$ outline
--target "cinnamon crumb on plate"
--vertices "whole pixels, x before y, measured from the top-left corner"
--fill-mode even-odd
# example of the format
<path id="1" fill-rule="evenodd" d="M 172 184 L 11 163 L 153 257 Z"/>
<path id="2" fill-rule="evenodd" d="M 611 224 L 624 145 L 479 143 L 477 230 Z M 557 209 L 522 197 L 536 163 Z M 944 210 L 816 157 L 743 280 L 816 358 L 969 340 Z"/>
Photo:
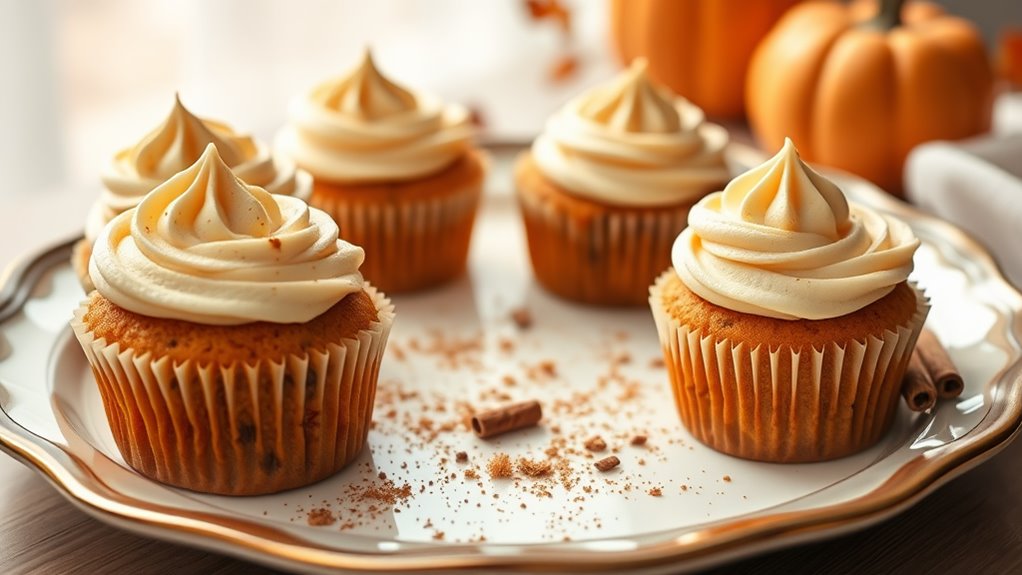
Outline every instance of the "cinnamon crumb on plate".
<path id="1" fill-rule="evenodd" d="M 502 452 L 496 454 L 491 457 L 487 464 L 487 471 L 491 478 L 509 478 L 513 476 L 513 466 L 509 455 Z"/>
<path id="2" fill-rule="evenodd" d="M 600 452 L 604 451 L 607 447 L 606 443 L 601 436 L 597 435 L 590 438 L 585 441 L 584 445 L 587 450 L 594 452 Z"/>

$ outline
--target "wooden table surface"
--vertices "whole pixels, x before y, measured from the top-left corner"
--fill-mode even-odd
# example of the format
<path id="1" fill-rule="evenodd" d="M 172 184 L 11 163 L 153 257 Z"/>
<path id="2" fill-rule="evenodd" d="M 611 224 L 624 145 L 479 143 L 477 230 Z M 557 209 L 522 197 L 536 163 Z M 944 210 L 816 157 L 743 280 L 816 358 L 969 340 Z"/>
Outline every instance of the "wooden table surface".
<path id="1" fill-rule="evenodd" d="M 850 535 L 748 558 L 710 571 L 714 573 L 1022 573 L 1022 458 L 1022 442 L 1016 442 L 991 459 L 931 494 L 911 509 L 881 524 Z M 59 495 L 40 475 L 0 452 L 0 574 L 125 573 L 271 573 L 275 571 L 232 558 L 144 538 L 115 529 L 88 516 Z M 76 193 L 41 197 L 25 197 L 6 204 L 0 212 L 0 225 L 4 238 L 19 238 L 18 242 L 0 242 L 0 267 L 30 247 L 42 245 L 77 228 L 91 198 Z M 55 215 L 52 207 L 56 201 L 65 208 Z M 45 220 L 51 224 L 42 230 L 34 223 Z"/>

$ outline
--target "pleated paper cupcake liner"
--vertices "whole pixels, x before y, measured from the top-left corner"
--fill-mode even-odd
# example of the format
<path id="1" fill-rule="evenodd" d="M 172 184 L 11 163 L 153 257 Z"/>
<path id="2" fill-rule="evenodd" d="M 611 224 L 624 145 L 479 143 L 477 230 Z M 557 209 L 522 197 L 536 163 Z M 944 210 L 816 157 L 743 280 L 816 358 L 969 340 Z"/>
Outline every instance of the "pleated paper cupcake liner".
<path id="1" fill-rule="evenodd" d="M 553 202 L 519 191 L 518 198 L 524 221 L 533 271 L 540 284 L 553 293 L 570 300 L 592 304 L 618 306 L 641 306 L 646 304 L 649 294 L 649 286 L 661 271 L 670 265 L 671 248 L 677 236 L 686 226 L 690 204 L 656 209 L 630 210 L 626 208 L 610 208 L 582 217 Z"/>
<path id="2" fill-rule="evenodd" d="M 82 238 L 75 243 L 72 248 L 71 261 L 72 269 L 75 273 L 86 295 L 95 289 L 94 285 L 89 274 L 89 261 L 91 256 L 93 244 L 88 238 Z"/>
<path id="3" fill-rule="evenodd" d="M 200 365 L 190 360 L 176 364 L 168 357 L 131 349 L 95 336 L 82 320 L 88 308 L 85 303 L 75 311 L 72 327 L 92 368 L 115 441 L 125 461 L 137 471 L 160 482 L 201 492 L 234 495 L 266 494 L 310 484 L 336 473 L 361 452 L 369 430 L 379 368 L 394 316 L 392 303 L 381 293 L 367 284 L 366 289 L 378 310 L 378 320 L 351 339 L 344 339 L 301 357 L 292 355 L 280 361 Z"/>
<path id="4" fill-rule="evenodd" d="M 906 323 L 859 341 L 823 343 L 819 349 L 797 352 L 786 346 L 772 350 L 767 340 L 756 346 L 719 339 L 699 328 L 692 329 L 667 314 L 663 302 L 663 284 L 676 272 L 669 268 L 650 289 L 649 298 L 681 420 L 694 437 L 718 451 L 748 459 L 775 462 L 805 462 L 829 460 L 859 452 L 877 443 L 891 426 L 899 402 L 902 378 L 929 309 L 925 296 L 915 285 L 917 310 Z"/>
<path id="5" fill-rule="evenodd" d="M 370 203 L 346 201 L 341 193 L 315 192 L 310 204 L 331 214 L 340 227 L 342 239 L 364 248 L 367 257 L 360 269 L 364 277 L 388 293 L 408 292 L 440 285 L 460 276 L 465 270 L 472 231 L 482 189 L 482 182 L 462 187 L 441 197 L 400 200 L 392 202 Z"/>

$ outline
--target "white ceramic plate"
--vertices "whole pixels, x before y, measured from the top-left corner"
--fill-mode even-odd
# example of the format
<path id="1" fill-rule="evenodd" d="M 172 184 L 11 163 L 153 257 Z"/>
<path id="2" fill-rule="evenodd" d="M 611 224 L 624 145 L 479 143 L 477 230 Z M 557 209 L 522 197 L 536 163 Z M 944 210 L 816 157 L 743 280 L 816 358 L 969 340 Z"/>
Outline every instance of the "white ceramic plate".
<path id="1" fill-rule="evenodd" d="M 900 410 L 895 426 L 880 444 L 861 454 L 833 462 L 805 465 L 774 465 L 734 459 L 703 447 L 685 432 L 676 417 L 649 310 L 611 310 L 582 307 L 548 296 L 532 280 L 518 216 L 509 188 L 511 150 L 497 151 L 488 195 L 477 226 L 468 276 L 439 290 L 395 298 L 398 316 L 383 367 L 373 429 L 362 456 L 341 474 L 313 486 L 272 496 L 235 498 L 195 494 L 154 483 L 126 468 L 114 445 L 91 374 L 66 322 L 83 295 L 67 263 L 69 243 L 24 260 L 7 271 L 0 297 L 0 448 L 46 475 L 69 500 L 100 519 L 132 531 L 301 571 L 497 568 L 525 571 L 552 569 L 587 571 L 642 569 L 650 572 L 700 567 L 760 551 L 862 528 L 904 509 L 940 485 L 992 455 L 1013 438 L 1021 422 L 1022 297 L 1004 281 L 985 252 L 952 226 L 923 216 L 849 175 L 833 175 L 852 197 L 905 218 L 923 240 L 913 277 L 925 288 L 934 305 L 927 322 L 947 346 L 965 376 L 966 393 L 924 415 Z M 465 404 L 481 408 L 530 397 L 543 401 L 545 425 L 490 441 L 476 439 L 462 424 Z M 558 451 L 551 477 L 491 479 L 485 465 L 496 452 L 543 461 L 552 446 Z M 595 470 L 593 461 L 612 452 L 621 459 L 620 467 L 606 474 Z M 601 435 L 609 449 L 594 456 L 581 445 L 588 436 Z M 534 325 L 523 330 L 509 317 L 515 309 L 528 309 Z M 317 511 L 334 522 L 310 526 L 309 511 Z M 739 164 L 757 161 L 752 151 L 736 148 Z M 629 444 L 637 433 L 649 437 L 644 447 Z M 470 455 L 466 464 L 454 461 L 458 450 Z"/>

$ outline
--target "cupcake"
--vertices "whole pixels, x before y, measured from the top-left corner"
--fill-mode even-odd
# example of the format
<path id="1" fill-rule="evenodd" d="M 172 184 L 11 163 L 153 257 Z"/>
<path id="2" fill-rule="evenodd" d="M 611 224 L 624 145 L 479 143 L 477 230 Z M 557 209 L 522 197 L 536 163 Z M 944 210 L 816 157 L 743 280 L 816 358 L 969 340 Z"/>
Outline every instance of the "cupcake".
<path id="1" fill-rule="evenodd" d="M 209 143 L 215 144 L 222 158 L 238 177 L 250 184 L 259 186 L 274 194 L 293 195 L 307 200 L 312 188 L 311 176 L 295 167 L 292 162 L 273 157 L 268 147 L 251 136 L 237 132 L 227 125 L 213 120 L 198 118 L 183 106 L 177 95 L 173 107 L 165 121 L 137 143 L 116 153 L 102 174 L 103 190 L 88 214 L 84 239 L 76 244 L 72 258 L 73 266 L 87 293 L 93 289 L 88 270 L 88 262 L 93 244 L 105 225 L 117 215 L 135 206 L 150 191 L 174 175 L 194 164 Z"/>
<path id="2" fill-rule="evenodd" d="M 361 451 L 367 437 L 381 359 L 394 315 L 388 300 L 363 280 L 359 272 L 364 250 L 338 239 L 338 228 L 329 216 L 295 197 L 271 194 L 236 177 L 211 143 L 195 164 L 156 187 L 135 207 L 115 217 L 98 235 L 88 269 L 96 288 L 75 312 L 71 324 L 92 369 L 116 444 L 128 465 L 147 477 L 175 486 L 208 493 L 246 495 L 270 493 L 309 484 L 339 471 Z"/>
<path id="3" fill-rule="evenodd" d="M 473 132 L 468 111 L 462 106 L 446 105 L 429 96 L 411 92 L 382 76 L 367 50 L 360 65 L 346 75 L 322 83 L 295 99 L 290 106 L 290 122 L 279 134 L 276 147 L 315 177 L 310 204 L 332 214 L 347 239 L 365 248 L 368 256 L 362 268 L 365 277 L 386 292 L 405 292 L 436 286 L 459 276 L 465 269 L 470 238 L 486 169 L 485 155 L 470 144 Z"/>
<path id="4" fill-rule="evenodd" d="M 661 275 L 650 290 L 650 302 L 681 420 L 694 437 L 718 451 L 745 458 L 773 462 L 812 462 L 844 457 L 872 446 L 889 430 L 899 402 L 901 381 L 929 308 L 921 292 L 907 281 L 919 241 L 905 223 L 846 200 L 840 188 L 802 163 L 790 139 L 775 157 L 731 181 L 723 191 L 708 195 L 691 210 L 687 228 L 677 239 L 672 252 L 673 267 Z"/>
<path id="5" fill-rule="evenodd" d="M 721 188 L 730 177 L 723 154 L 729 137 L 722 127 L 704 122 L 703 111 L 648 78 L 645 61 L 640 59 L 610 84 L 598 87 L 573 100 L 549 120 L 543 133 L 517 161 L 515 172 L 518 199 L 522 211 L 533 270 L 539 283 L 554 294 L 579 302 L 608 305 L 645 305 L 650 282 L 670 263 L 671 242 L 685 226 L 689 208 L 705 194 Z"/>

